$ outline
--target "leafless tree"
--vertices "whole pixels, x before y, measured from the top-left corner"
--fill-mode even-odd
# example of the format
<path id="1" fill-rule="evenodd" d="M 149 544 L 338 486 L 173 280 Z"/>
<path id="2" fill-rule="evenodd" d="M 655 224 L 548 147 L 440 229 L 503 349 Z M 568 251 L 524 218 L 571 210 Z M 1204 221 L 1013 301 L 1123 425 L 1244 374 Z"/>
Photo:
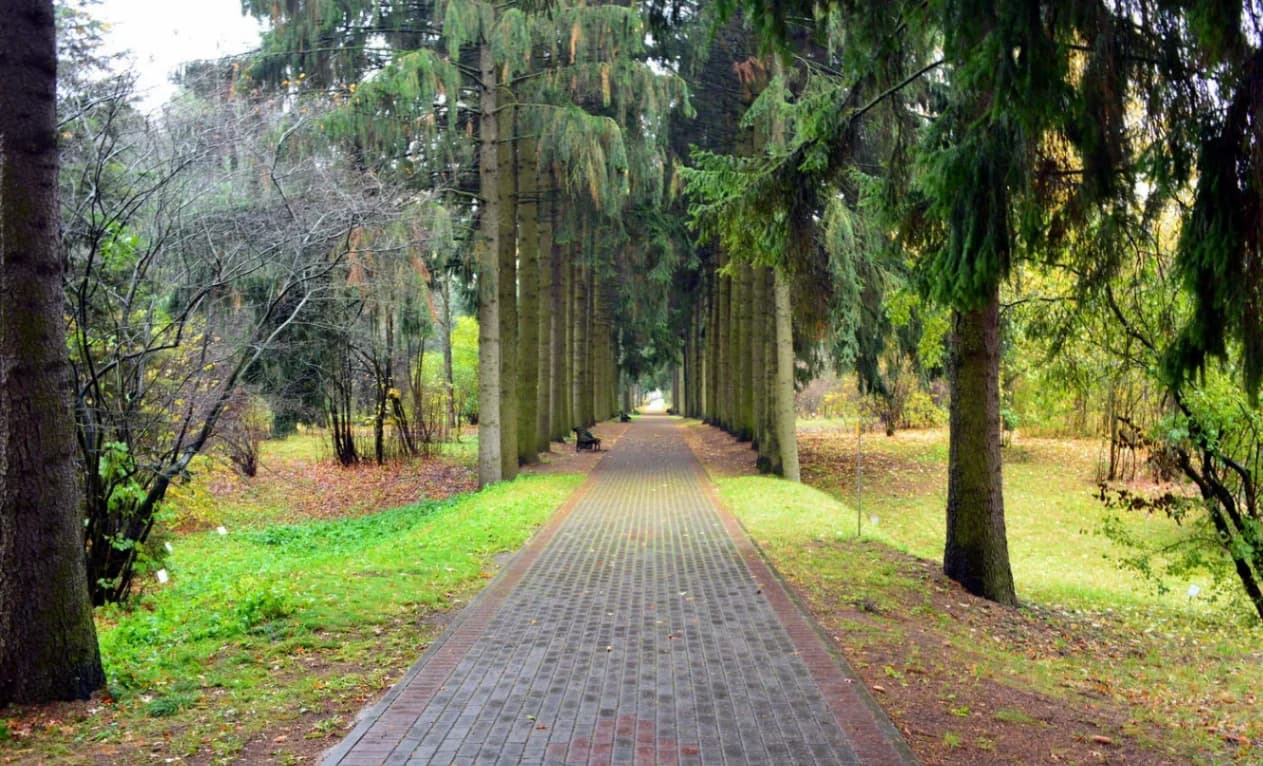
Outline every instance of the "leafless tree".
<path id="1" fill-rule="evenodd" d="M 274 351 L 339 288 L 339 276 L 355 248 L 355 231 L 391 220 L 398 207 L 398 197 L 331 147 L 319 136 L 318 104 L 251 100 L 208 86 L 149 121 L 128 107 L 125 91 L 80 110 L 65 130 L 74 136 L 74 160 L 63 173 L 67 311 L 76 384 L 75 403 L 86 502 L 89 584 L 94 604 L 125 598 L 169 484 L 187 472 L 192 457 L 204 450 L 241 383 L 260 359 Z"/>

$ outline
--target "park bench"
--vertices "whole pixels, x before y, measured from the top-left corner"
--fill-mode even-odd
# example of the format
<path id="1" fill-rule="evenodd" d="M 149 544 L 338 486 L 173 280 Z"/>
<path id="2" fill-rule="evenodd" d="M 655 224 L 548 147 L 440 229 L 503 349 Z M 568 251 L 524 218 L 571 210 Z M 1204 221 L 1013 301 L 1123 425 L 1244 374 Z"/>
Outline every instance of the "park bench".
<path id="1" fill-rule="evenodd" d="M 600 447 L 601 439 L 594 436 L 588 429 L 581 427 L 575 427 L 571 429 L 576 434 L 576 451 L 586 450 L 599 451 Z"/>
<path id="2" fill-rule="evenodd" d="M 630 414 L 625 411 L 621 411 L 619 417 L 620 422 L 625 423 L 629 423 L 632 419 Z"/>

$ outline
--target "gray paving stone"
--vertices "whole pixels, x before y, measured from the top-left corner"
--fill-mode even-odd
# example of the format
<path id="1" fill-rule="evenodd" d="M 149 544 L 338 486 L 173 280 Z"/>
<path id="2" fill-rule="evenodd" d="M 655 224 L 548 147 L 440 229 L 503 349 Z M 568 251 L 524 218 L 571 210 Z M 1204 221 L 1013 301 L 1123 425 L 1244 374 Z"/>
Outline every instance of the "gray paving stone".
<path id="1" fill-rule="evenodd" d="M 365 712 L 353 733 L 327 756 L 325 763 L 490 764 L 664 764 L 792 766 L 798 764 L 913 763 L 905 744 L 856 683 L 837 683 L 850 672 L 835 662 L 735 522 L 716 506 L 713 490 L 679 433 L 678 420 L 644 417 L 618 439 L 576 497 L 456 621 L 384 700 Z M 820 685 L 850 693 L 825 697 Z"/>

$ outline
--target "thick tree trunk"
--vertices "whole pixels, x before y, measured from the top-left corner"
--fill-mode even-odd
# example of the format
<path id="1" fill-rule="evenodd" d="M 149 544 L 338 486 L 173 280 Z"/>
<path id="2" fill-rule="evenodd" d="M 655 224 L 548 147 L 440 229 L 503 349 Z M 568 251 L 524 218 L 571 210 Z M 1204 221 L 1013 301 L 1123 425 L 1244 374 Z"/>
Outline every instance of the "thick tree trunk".
<path id="1" fill-rule="evenodd" d="M 693 386 L 696 378 L 697 362 L 694 343 L 696 324 L 696 301 L 689 310 L 683 343 L 682 354 L 682 373 L 685 403 L 681 413 L 687 417 L 692 417 L 696 406 L 696 396 Z"/>
<path id="2" fill-rule="evenodd" d="M 720 264 L 716 263 L 714 268 L 707 275 L 708 287 L 709 318 L 707 332 L 708 359 L 707 357 L 708 372 L 707 415 L 706 422 L 716 426 L 720 424 L 721 399 L 720 380 L 723 367 L 722 344 L 722 335 L 720 317 L 721 309 L 720 280 L 717 270 Z"/>
<path id="3" fill-rule="evenodd" d="M 452 321 L 450 279 L 444 275 L 441 289 L 443 306 L 442 315 L 442 331 L 444 375 L 446 390 L 448 428 L 455 434 L 454 438 L 459 442 L 460 426 L 456 403 L 452 346 Z"/>
<path id="4" fill-rule="evenodd" d="M 551 347 L 550 438 L 555 441 L 563 440 L 569 429 L 565 394 L 566 372 L 566 334 L 565 330 L 566 310 L 565 296 L 567 287 L 566 272 L 561 246 L 557 243 L 555 234 L 557 221 L 555 195 L 551 218 L 553 235 L 551 239 L 550 265 L 551 273 L 550 295 L 551 311 L 549 337 Z"/>
<path id="5" fill-rule="evenodd" d="M 737 435 L 738 403 L 739 391 L 737 383 L 739 347 L 738 324 L 737 316 L 738 312 L 735 279 L 732 275 L 722 279 L 724 295 L 723 324 L 724 353 L 725 357 L 723 380 L 724 411 L 723 426 L 730 434 Z M 726 260 L 731 264 L 731 257 L 726 255 Z"/>
<path id="6" fill-rule="evenodd" d="M 519 267 L 518 348 L 519 387 L 518 394 L 518 459 L 523 464 L 538 463 L 539 377 L 539 320 L 540 290 L 537 167 L 535 140 L 529 137 L 521 143 L 519 155 L 520 181 L 519 185 L 520 197 L 518 208 L 520 219 Z"/>
<path id="7" fill-rule="evenodd" d="M 1000 331 L 998 285 L 983 306 L 969 311 L 954 311 L 953 346 L 948 369 L 951 385 L 949 463 L 946 544 L 944 554 L 944 573 L 973 593 L 1008 606 L 1017 603 L 1007 548 L 1002 490 L 999 397 Z"/>
<path id="8" fill-rule="evenodd" d="M 585 396 L 586 390 L 585 379 L 587 375 L 586 363 L 587 357 L 587 308 L 585 268 L 576 263 L 573 276 L 572 317 L 572 347 L 571 351 L 572 367 L 571 373 L 572 391 L 571 397 L 573 410 L 572 418 L 574 426 L 586 426 L 591 425 L 586 419 Z"/>
<path id="9" fill-rule="evenodd" d="M 553 303 L 552 298 L 554 288 L 552 262 L 553 237 L 551 201 L 552 195 L 543 196 L 544 180 L 536 165 L 535 190 L 539 196 L 536 207 L 539 217 L 538 310 L 537 335 L 537 401 L 536 452 L 549 452 L 552 433 L 553 393 L 552 379 L 554 371 L 552 352 Z"/>
<path id="10" fill-rule="evenodd" d="M 591 292 L 592 300 L 593 330 L 590 346 L 594 373 L 591 379 L 593 408 L 592 417 L 594 422 L 605 420 L 611 416 L 609 403 L 610 399 L 610 345 L 611 329 L 608 314 L 609 301 L 604 283 L 595 279 L 595 269 Z"/>
<path id="11" fill-rule="evenodd" d="M 774 270 L 774 299 L 776 342 L 775 429 L 779 453 L 775 472 L 792 481 L 800 481 L 800 471 L 796 438 L 796 414 L 794 392 L 794 358 L 792 324 L 792 311 L 789 284 L 779 268 Z"/>
<path id="12" fill-rule="evenodd" d="M 734 396 L 733 373 L 734 369 L 732 307 L 732 278 L 727 276 L 717 276 L 718 296 L 720 303 L 717 327 L 719 331 L 719 359 L 720 367 L 717 372 L 718 418 L 720 427 L 729 433 L 733 433 L 734 411 Z M 722 261 L 725 266 L 731 261 L 725 254 Z"/>
<path id="13" fill-rule="evenodd" d="M 768 310 L 768 297 L 766 267 L 756 267 L 751 270 L 751 308 L 749 349 L 750 353 L 750 378 L 751 394 L 750 415 L 753 429 L 752 446 L 758 451 L 766 437 L 766 417 L 767 401 L 765 340 Z"/>
<path id="14" fill-rule="evenodd" d="M 500 203 L 498 143 L 496 67 L 489 42 L 484 42 L 480 49 L 479 175 L 481 204 L 476 252 L 478 257 L 479 381 L 479 486 L 485 486 L 502 480 L 501 437 L 501 360 L 499 260 Z"/>
<path id="15" fill-rule="evenodd" d="M 499 185 L 500 208 L 499 213 L 500 226 L 498 244 L 501 354 L 501 469 L 503 478 L 508 481 L 516 477 L 519 465 L 518 434 L 518 374 L 517 259 L 516 197 L 517 173 L 514 136 L 514 110 L 507 104 L 500 104 L 499 121 L 498 163 L 500 168 Z M 507 97 L 507 91 L 501 89 L 502 97 Z"/>
<path id="16" fill-rule="evenodd" d="M 751 441 L 754 437 L 752 363 L 751 347 L 752 343 L 752 267 L 747 264 L 740 264 L 737 269 L 734 278 L 737 289 L 737 326 L 738 348 L 734 372 L 737 386 L 737 411 L 736 434 L 740 441 Z"/>
<path id="17" fill-rule="evenodd" d="M 562 296 L 563 306 L 562 315 L 561 352 L 563 371 L 560 386 L 562 397 L 560 410 L 562 418 L 561 436 L 563 440 L 570 437 L 572 427 L 579 424 L 575 421 L 574 390 L 575 369 L 574 364 L 575 324 L 575 313 L 574 309 L 576 276 L 578 268 L 578 247 L 572 240 L 565 249 L 566 257 L 562 266 L 563 284 Z"/>
<path id="18" fill-rule="evenodd" d="M 5 20 L 0 26 L 0 709 L 9 703 L 84 698 L 105 683 L 88 596 L 80 489 L 76 480 L 76 449 L 71 404 L 71 375 L 64 333 L 61 255 L 58 248 L 59 224 L 55 99 L 56 65 L 52 0 L 16 0 L 5 5 Z"/>
<path id="19" fill-rule="evenodd" d="M 709 304 L 709 294 L 704 292 L 695 318 L 694 331 L 694 345 L 698 368 L 695 378 L 696 395 L 694 417 L 704 419 L 707 406 L 706 382 L 708 371 L 709 361 L 706 354 L 705 339 L 707 308 Z"/>
<path id="20" fill-rule="evenodd" d="M 594 317 L 594 279 L 595 265 L 589 265 L 583 269 L 581 310 L 580 325 L 583 329 L 582 342 L 580 346 L 582 359 L 582 374 L 578 376 L 581 383 L 580 403 L 582 410 L 580 423 L 589 427 L 595 423 L 595 377 L 592 351 L 594 343 L 593 339 L 595 326 Z M 595 233 L 589 243 L 589 253 L 594 252 Z"/>
<path id="21" fill-rule="evenodd" d="M 760 473 L 775 473 L 775 467 L 780 461 L 780 450 L 776 419 L 777 363 L 777 332 L 775 302 L 775 279 L 772 269 L 765 269 L 763 276 L 763 292 L 766 302 L 766 307 L 761 316 L 763 327 L 762 355 L 765 362 L 762 377 L 762 385 L 764 401 L 762 425 L 763 434 L 760 440 L 756 466 Z"/>

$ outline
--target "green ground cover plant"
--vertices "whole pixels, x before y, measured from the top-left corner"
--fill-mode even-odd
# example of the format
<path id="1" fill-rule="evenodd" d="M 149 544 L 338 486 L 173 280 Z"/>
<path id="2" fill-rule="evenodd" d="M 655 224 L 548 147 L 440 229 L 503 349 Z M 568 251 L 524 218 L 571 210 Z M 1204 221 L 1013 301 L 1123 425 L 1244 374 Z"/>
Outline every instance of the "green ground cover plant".
<path id="1" fill-rule="evenodd" d="M 253 524 L 220 534 L 216 529 L 171 537 L 172 549 L 164 564 L 168 583 L 150 587 L 126 608 L 99 610 L 98 629 L 109 681 L 108 696 L 44 721 L 36 730 L 13 732 L 0 745 L 0 761 L 40 763 L 131 763 L 191 758 L 219 763 L 249 758 L 246 748 L 262 746 L 282 762 L 291 745 L 318 752 L 349 728 L 355 711 L 396 678 L 442 628 L 440 611 L 462 606 L 497 568 L 500 557 L 519 548 L 581 482 L 581 475 L 556 474 L 524 477 L 471 494 L 347 518 L 277 524 L 263 510 Z"/>

